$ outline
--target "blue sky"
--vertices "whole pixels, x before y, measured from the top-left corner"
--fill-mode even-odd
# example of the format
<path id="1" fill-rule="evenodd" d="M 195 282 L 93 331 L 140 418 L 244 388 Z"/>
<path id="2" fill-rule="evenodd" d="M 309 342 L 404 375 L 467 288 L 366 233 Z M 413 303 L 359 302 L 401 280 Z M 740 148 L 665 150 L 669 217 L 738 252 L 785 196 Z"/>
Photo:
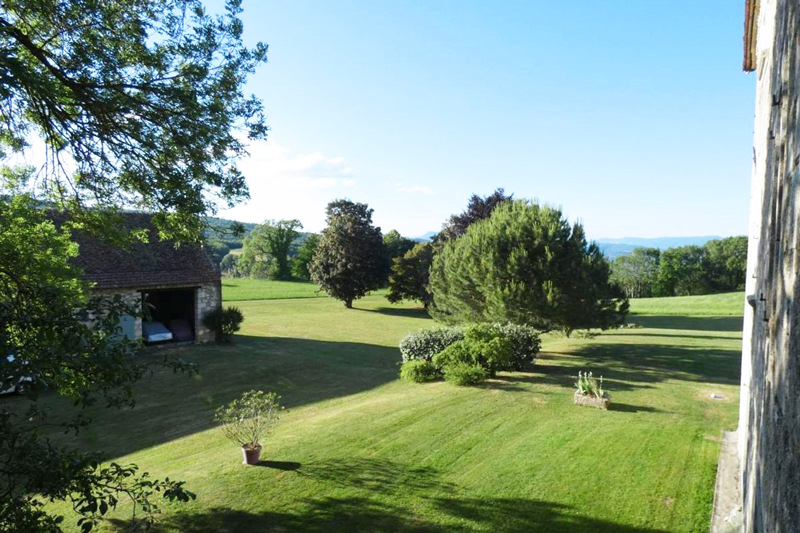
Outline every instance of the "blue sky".
<path id="1" fill-rule="evenodd" d="M 255 223 L 266 219 L 299 218 L 310 232 L 323 229 L 325 203 L 339 196 L 370 204 L 377 224 L 413 237 L 439 228 L 449 214 L 461 211 L 472 192 L 485 195 L 500 186 L 516 195 L 562 206 L 570 220 L 581 219 L 590 238 L 745 234 L 747 225 L 755 78 L 741 71 L 743 2 L 653 0 L 552 2 L 531 0 L 518 2 L 329 0 L 244 1 L 245 40 L 269 43 L 269 61 L 249 80 L 247 89 L 263 99 L 271 130 L 269 142 L 250 145 L 251 158 L 241 163 L 251 189 L 252 201 L 221 215 Z"/>

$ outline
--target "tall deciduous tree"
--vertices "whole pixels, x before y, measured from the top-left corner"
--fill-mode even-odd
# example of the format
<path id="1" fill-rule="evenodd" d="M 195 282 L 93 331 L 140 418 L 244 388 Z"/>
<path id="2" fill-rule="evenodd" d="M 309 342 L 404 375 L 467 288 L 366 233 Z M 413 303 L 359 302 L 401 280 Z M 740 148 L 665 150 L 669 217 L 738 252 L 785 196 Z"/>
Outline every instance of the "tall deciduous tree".
<path id="1" fill-rule="evenodd" d="M 582 226 L 578 224 L 570 226 L 558 209 L 526 201 L 513 201 L 497 207 L 489 218 L 471 225 L 461 238 L 446 242 L 433 260 L 430 283 L 434 301 L 431 311 L 435 318 L 448 322 L 483 322 L 506 321 L 533 326 L 543 330 L 560 329 L 569 332 L 578 328 L 607 328 L 623 323 L 629 304 L 609 281 L 609 265 L 595 244 L 587 244 Z"/>
<path id="2" fill-rule="evenodd" d="M 269 279 L 284 280 L 290 280 L 292 275 L 289 257 L 289 251 L 292 243 L 299 235 L 298 230 L 303 227 L 298 219 L 275 221 L 269 220 L 253 229 L 244 242 L 242 257 L 243 265 L 249 261 L 252 262 L 251 271 L 263 271 Z"/>
<path id="3" fill-rule="evenodd" d="M 386 271 L 383 278 L 388 282 L 394 260 L 401 257 L 418 243 L 411 239 L 404 237 L 396 230 L 392 230 L 383 236 L 387 256 L 386 263 Z"/>
<path id="4" fill-rule="evenodd" d="M 244 140 L 267 137 L 261 101 L 242 92 L 247 76 L 266 59 L 266 45 L 243 46 L 240 0 L 227 0 L 224 15 L 209 17 L 199 0 L 72 0 L 4 0 L 0 12 L 0 161 L 4 166 L 0 179 L 0 378 L 11 384 L 22 374 L 32 375 L 52 391 L 75 398 L 79 408 L 104 397 L 114 406 L 131 402 L 132 385 L 146 370 L 130 354 L 135 347 L 119 339 L 118 318 L 137 311 L 121 300 L 91 300 L 68 261 L 75 251 L 69 240 L 69 225 L 55 227 L 33 205 L 43 199 L 67 212 L 70 226 L 114 239 L 125 237 L 112 231 L 114 214 L 120 207 L 150 208 L 162 236 L 187 241 L 201 240 L 204 216 L 220 202 L 230 206 L 249 196 L 245 181 L 235 162 L 245 151 Z M 154 509 L 151 495 L 159 493 L 178 500 L 192 497 L 179 482 L 139 477 L 135 466 L 98 467 L 98 456 L 56 446 L 38 432 L 45 416 L 35 400 L 25 415 L 0 407 L 0 531 L 60 531 L 62 520 L 42 503 L 49 499 L 70 499 L 80 516 L 79 526 L 87 532 L 124 494 L 150 512 Z M 11 157 L 25 152 L 32 137 L 45 146 L 45 163 L 33 174 L 10 169 Z M 7 194 L 22 192 L 37 196 L 35 201 L 23 195 L 11 200 Z M 71 428 L 79 431 L 85 423 L 77 414 Z"/>
<path id="5" fill-rule="evenodd" d="M 500 205 L 513 199 L 513 195 L 505 196 L 503 188 L 498 188 L 489 196 L 483 197 L 473 194 L 468 203 L 466 210 L 460 214 L 456 215 L 452 215 L 444 225 L 441 232 L 434 237 L 434 242 L 439 242 L 454 239 L 466 233 L 468 227 L 475 222 L 488 218 L 494 209 Z"/>
<path id="6" fill-rule="evenodd" d="M 711 270 L 711 283 L 716 291 L 744 291 L 747 265 L 747 237 L 739 236 L 710 241 L 705 244 L 709 266 Z"/>
<path id="7" fill-rule="evenodd" d="M 660 250 L 656 248 L 636 248 L 628 255 L 618 257 L 613 261 L 611 280 L 619 286 L 629 298 L 651 297 L 657 282 L 659 268 Z"/>
<path id="8" fill-rule="evenodd" d="M 395 303 L 405 300 L 416 300 L 422 302 L 427 310 L 433 298 L 429 289 L 430 269 L 432 264 L 435 249 L 433 244 L 425 242 L 418 244 L 402 256 L 394 259 L 391 275 L 389 281 L 389 291 L 387 298 L 390 302 Z"/>
<path id="9" fill-rule="evenodd" d="M 707 294 L 713 292 L 707 251 L 704 247 L 689 245 L 690 246 L 674 247 L 663 251 L 660 256 L 657 289 L 657 296 L 673 296 Z"/>
<path id="10" fill-rule="evenodd" d="M 267 128 L 260 99 L 242 93 L 246 76 L 266 59 L 267 45 L 246 48 L 242 42 L 241 0 L 227 0 L 225 15 L 208 16 L 200 0 L 117 0 L 111 3 L 92 0 L 4 0 L 0 16 L 0 139 L 3 153 L 24 150 L 31 136 L 39 137 L 46 150 L 46 163 L 38 174 L 33 189 L 73 208 L 87 204 L 114 209 L 122 205 L 158 211 L 154 221 L 165 236 L 197 240 L 204 215 L 214 210 L 218 199 L 230 205 L 249 197 L 244 177 L 235 165 L 236 158 L 246 153 L 243 135 L 250 139 L 266 138 Z"/>
<path id="11" fill-rule="evenodd" d="M 327 207 L 327 227 L 323 230 L 321 240 L 310 269 L 312 280 L 330 295 L 342 301 L 347 308 L 352 308 L 353 301 L 380 287 L 384 279 L 386 260 L 386 249 L 379 227 L 372 226 L 372 211 L 367 204 L 355 203 L 346 199 L 332 201 Z"/>
<path id="12" fill-rule="evenodd" d="M 320 235 L 316 234 L 309 234 L 298 250 L 296 257 L 293 258 L 291 267 L 293 276 L 298 279 L 307 281 L 311 279 L 310 266 L 320 242 Z"/>

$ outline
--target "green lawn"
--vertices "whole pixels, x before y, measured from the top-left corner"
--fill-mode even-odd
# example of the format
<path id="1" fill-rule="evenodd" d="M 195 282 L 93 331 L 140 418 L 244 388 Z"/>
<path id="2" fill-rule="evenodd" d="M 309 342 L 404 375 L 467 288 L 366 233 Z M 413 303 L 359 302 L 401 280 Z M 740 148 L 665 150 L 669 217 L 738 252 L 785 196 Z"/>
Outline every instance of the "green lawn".
<path id="1" fill-rule="evenodd" d="M 655 315 L 701 315 L 742 316 L 745 302 L 744 292 L 729 293 L 698 296 L 685 296 L 662 298 L 644 298 L 632 300 L 632 311 L 640 314 Z"/>
<path id="2" fill-rule="evenodd" d="M 230 301 L 269 300 L 281 299 L 304 298 L 326 297 L 325 292 L 318 292 L 318 286 L 310 282 L 282 281 L 274 281 L 245 278 L 225 278 L 222 282 L 223 300 Z"/>
<path id="3" fill-rule="evenodd" d="M 106 458 L 138 463 L 144 471 L 185 480 L 199 498 L 191 504 L 167 505 L 156 531 L 184 532 L 401 531 L 450 532 L 707 532 L 721 430 L 736 427 L 740 338 L 739 301 L 725 295 L 706 299 L 715 316 L 685 301 L 695 315 L 664 316 L 675 305 L 633 301 L 633 320 L 643 328 L 616 330 L 591 339 L 545 337 L 542 355 L 531 372 L 505 373 L 481 387 L 459 388 L 443 382 L 423 385 L 398 382 L 398 340 L 406 333 L 433 324 L 422 311 L 411 306 L 392 306 L 376 295 L 357 301 L 352 311 L 331 298 L 239 302 L 247 320 L 235 345 L 186 347 L 176 351 L 201 365 L 202 376 L 188 379 L 164 371 L 138 387 L 138 406 L 128 411 L 92 410 L 95 423 L 76 444 L 108 452 Z M 252 388 L 278 391 L 288 408 L 276 434 L 266 443 L 262 467 L 241 466 L 240 451 L 211 424 L 213 409 Z M 604 375 L 613 397 L 614 410 L 605 412 L 572 405 L 573 378 L 581 369 Z M 125 508 L 107 530 L 124 526 Z M 727 401 L 710 400 L 711 393 L 724 395 Z M 50 399 L 58 412 L 66 404 Z M 162 357 L 161 349 L 146 357 Z"/>
<path id="4" fill-rule="evenodd" d="M 299 281 L 276 281 L 260 279 L 242 278 L 225 278 L 222 282 L 222 290 L 223 300 L 227 302 L 242 301 L 288 299 L 303 298 L 328 298 L 327 294 L 319 289 L 315 283 Z M 386 289 L 381 289 L 371 293 L 375 295 L 382 295 L 386 294 Z"/>

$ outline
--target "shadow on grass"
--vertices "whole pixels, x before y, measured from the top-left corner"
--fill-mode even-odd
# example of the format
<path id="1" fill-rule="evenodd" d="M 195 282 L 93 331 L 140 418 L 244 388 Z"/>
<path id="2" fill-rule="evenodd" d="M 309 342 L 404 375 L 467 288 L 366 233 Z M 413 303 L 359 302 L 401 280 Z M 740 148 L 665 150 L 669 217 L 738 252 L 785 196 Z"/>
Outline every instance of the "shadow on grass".
<path id="1" fill-rule="evenodd" d="M 410 318 L 415 318 L 426 319 L 431 318 L 427 311 L 427 310 L 421 307 L 419 308 L 384 307 L 380 307 L 372 309 L 360 308 L 356 307 L 353 309 L 360 311 L 379 313 L 389 316 L 396 316 Z"/>
<path id="2" fill-rule="evenodd" d="M 274 338 L 237 336 L 236 343 L 226 346 L 191 346 L 174 349 L 171 353 L 199 365 L 200 374 L 192 377 L 177 375 L 163 368 L 135 386 L 135 408 L 119 410 L 94 407 L 85 412 L 94 422 L 76 437 L 66 436 L 54 430 L 52 437 L 66 444 L 74 445 L 84 450 L 102 452 L 104 460 L 119 457 L 214 427 L 214 410 L 252 389 L 273 391 L 281 396 L 280 403 L 286 407 L 294 407 L 350 395 L 375 388 L 397 379 L 400 354 L 397 348 L 359 343 L 322 341 L 292 338 Z M 49 395 L 45 400 L 53 409 L 53 417 L 67 419 L 75 414 L 70 401 Z M 141 356 L 155 360 L 164 357 L 165 352 Z"/>
<path id="3" fill-rule="evenodd" d="M 476 531 L 489 531 L 511 533 L 592 533 L 603 532 L 626 533 L 668 533 L 664 530 L 635 527 L 575 514 L 574 507 L 532 499 L 513 498 L 431 498 L 417 504 L 435 509 L 437 521 L 433 523 L 413 510 L 392 503 L 364 497 L 328 497 L 324 498 L 307 498 L 296 502 L 299 509 L 295 512 L 268 511 L 254 512 L 224 508 L 213 508 L 198 514 L 175 515 L 157 523 L 148 531 L 155 533 L 270 532 L 304 532 L 308 533 L 351 532 L 368 532 L 466 533 Z M 111 520 L 120 532 L 130 526 L 127 521 Z"/>
<path id="4" fill-rule="evenodd" d="M 254 466 L 269 468 L 275 469 L 283 471 L 295 471 L 301 468 L 302 464 L 298 462 L 284 461 L 258 461 Z"/>
<path id="5" fill-rule="evenodd" d="M 220 531 L 241 532 L 390 532 L 464 533 L 473 531 L 575 533 L 617 532 L 622 533 L 667 533 L 660 530 L 633 527 L 577 514 L 572 506 L 538 500 L 519 498 L 461 498 L 455 485 L 441 481 L 437 470 L 427 467 L 414 467 L 383 460 L 343 458 L 314 464 L 305 464 L 296 473 L 317 482 L 319 494 L 327 491 L 326 485 L 333 484 L 355 491 L 352 495 L 304 498 L 293 501 L 291 509 L 269 509 L 270 501 L 264 501 L 266 509 L 256 512 L 218 507 L 191 514 L 179 514 L 163 518 L 150 531 L 157 532 L 207 533 Z M 131 523 L 112 519 L 111 524 L 121 530 Z"/>

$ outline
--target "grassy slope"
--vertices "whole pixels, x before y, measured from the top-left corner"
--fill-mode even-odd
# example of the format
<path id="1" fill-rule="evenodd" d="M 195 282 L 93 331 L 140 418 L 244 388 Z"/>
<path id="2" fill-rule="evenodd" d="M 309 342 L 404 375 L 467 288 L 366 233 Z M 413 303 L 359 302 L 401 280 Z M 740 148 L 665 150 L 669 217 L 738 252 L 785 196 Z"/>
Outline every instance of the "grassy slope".
<path id="1" fill-rule="evenodd" d="M 545 338 L 543 354 L 532 373 L 506 373 L 481 388 L 458 388 L 445 383 L 419 385 L 397 382 L 398 340 L 405 333 L 431 324 L 418 310 L 390 305 L 376 295 L 359 301 L 350 312 L 330 298 L 240 303 L 247 319 L 236 346 L 182 348 L 181 355 L 202 365 L 202 377 L 187 379 L 163 372 L 139 387 L 137 408 L 129 412 L 96 411 L 94 428 L 82 438 L 82 445 L 111 451 L 109 456 L 138 463 L 144 470 L 186 480 L 199 499 L 190 505 L 168 507 L 158 530 L 196 532 L 229 531 L 495 531 L 598 532 L 707 531 L 720 431 L 736 427 L 740 320 L 725 302 L 714 308 L 721 316 L 636 316 L 633 320 L 645 328 L 610 332 L 593 339 Z M 210 424 L 213 408 L 253 387 L 278 391 L 289 408 L 276 434 L 266 443 L 264 468 L 240 466 L 240 452 Z M 574 406 L 571 402 L 573 376 L 582 368 L 605 376 L 616 408 L 608 413 Z M 653 311 L 652 302 L 633 302 L 633 311 Z M 710 401 L 712 391 L 728 397 L 728 401 Z"/>

